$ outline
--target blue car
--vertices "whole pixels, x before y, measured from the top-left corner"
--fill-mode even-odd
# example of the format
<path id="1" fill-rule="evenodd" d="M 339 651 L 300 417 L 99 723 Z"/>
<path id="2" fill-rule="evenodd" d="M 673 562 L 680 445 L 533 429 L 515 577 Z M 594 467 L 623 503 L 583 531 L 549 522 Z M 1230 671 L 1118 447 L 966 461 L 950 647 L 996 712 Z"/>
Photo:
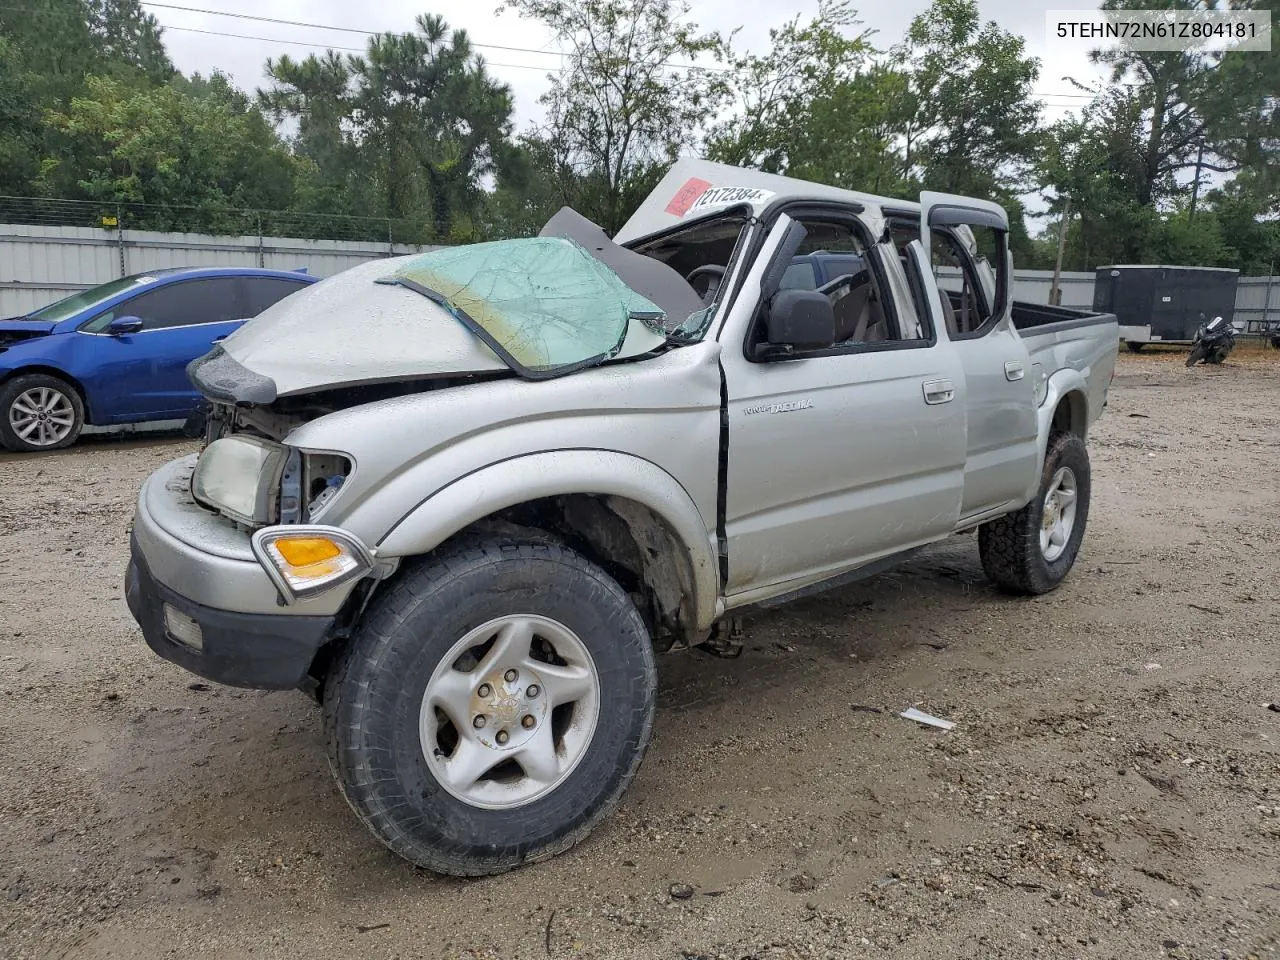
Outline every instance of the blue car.
<path id="1" fill-rule="evenodd" d="M 250 318 L 317 279 L 304 273 L 244 268 L 178 268 L 121 278 L 67 297 L 23 317 L 0 321 L 0 445 L 12 451 L 50 450 L 72 445 L 85 424 L 106 425 L 186 418 L 195 411 L 200 398 L 186 376 L 186 366 Z"/>

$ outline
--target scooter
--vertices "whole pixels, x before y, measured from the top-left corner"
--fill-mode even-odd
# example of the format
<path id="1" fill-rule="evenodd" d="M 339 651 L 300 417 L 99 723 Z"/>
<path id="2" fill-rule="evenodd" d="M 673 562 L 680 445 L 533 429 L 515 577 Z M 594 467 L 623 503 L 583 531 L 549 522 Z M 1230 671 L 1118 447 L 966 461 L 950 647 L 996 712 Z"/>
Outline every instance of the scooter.
<path id="1" fill-rule="evenodd" d="M 1231 324 L 1225 321 L 1223 317 L 1218 316 L 1206 323 L 1202 323 L 1196 333 L 1191 350 L 1186 362 L 1188 369 L 1201 361 L 1210 364 L 1219 364 L 1223 362 L 1235 346 L 1235 333 Z"/>

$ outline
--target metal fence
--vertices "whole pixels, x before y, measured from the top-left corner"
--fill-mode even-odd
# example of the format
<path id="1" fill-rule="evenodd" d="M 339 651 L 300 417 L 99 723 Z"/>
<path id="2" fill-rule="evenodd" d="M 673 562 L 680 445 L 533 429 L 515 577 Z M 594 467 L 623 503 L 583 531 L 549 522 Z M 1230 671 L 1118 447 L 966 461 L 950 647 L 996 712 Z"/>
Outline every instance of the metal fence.
<path id="1" fill-rule="evenodd" d="M 317 276 L 328 276 L 367 260 L 428 250 L 435 225 L 422 221 L 239 209 L 226 209 L 0 197 L 0 317 L 19 315 L 71 293 L 121 276 L 177 266 L 253 266 L 286 269 L 304 268 Z"/>
<path id="2" fill-rule="evenodd" d="M 328 276 L 368 260 L 431 249 L 435 226 L 421 221 L 238 209 L 218 209 L 0 197 L 0 317 L 21 315 L 72 292 L 127 275 L 176 266 L 254 266 L 287 269 L 304 268 L 316 276 Z M 1246 333 L 1258 335 L 1280 329 L 1280 277 L 1241 277 L 1238 284 L 1235 319 L 1245 325 Z M 1020 269 L 1015 272 L 1014 297 L 1025 302 L 1048 303 L 1052 272 Z M 1090 309 L 1093 299 L 1094 273 L 1074 272 L 1061 274 L 1062 306 Z"/>

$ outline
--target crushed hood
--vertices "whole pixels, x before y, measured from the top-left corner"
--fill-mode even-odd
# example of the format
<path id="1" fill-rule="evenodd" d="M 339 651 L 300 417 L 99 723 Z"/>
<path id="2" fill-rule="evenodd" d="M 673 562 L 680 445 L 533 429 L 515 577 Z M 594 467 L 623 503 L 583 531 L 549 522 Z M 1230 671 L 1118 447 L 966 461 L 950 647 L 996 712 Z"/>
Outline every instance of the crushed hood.
<path id="1" fill-rule="evenodd" d="M 687 308 L 701 305 L 691 288 L 675 271 L 653 261 L 589 237 L 590 249 L 571 230 L 555 228 L 536 238 L 450 248 L 362 264 L 287 297 L 241 327 L 212 352 L 191 363 L 188 374 L 207 397 L 234 402 L 267 404 L 279 397 L 366 384 L 504 371 L 533 380 L 562 375 L 609 360 L 631 358 L 652 352 L 666 342 L 665 330 L 684 321 Z M 620 276 L 616 262 L 627 263 L 629 258 L 643 259 L 638 283 Z M 670 272 L 665 284 L 656 284 L 650 265 Z M 659 305 L 639 291 L 666 288 Z"/>
<path id="2" fill-rule="evenodd" d="M 51 322 L 16 318 L 0 320 L 0 351 L 17 343 L 46 336 L 51 333 L 55 325 Z"/>

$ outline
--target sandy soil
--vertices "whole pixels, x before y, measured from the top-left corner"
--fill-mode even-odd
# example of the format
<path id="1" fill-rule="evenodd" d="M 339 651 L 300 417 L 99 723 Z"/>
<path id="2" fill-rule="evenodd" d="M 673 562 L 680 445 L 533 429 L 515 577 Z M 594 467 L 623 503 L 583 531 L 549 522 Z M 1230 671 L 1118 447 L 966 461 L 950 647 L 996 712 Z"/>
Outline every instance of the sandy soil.
<path id="1" fill-rule="evenodd" d="M 746 655 L 730 662 L 688 652 L 663 658 L 657 741 L 620 811 L 579 848 L 547 864 L 484 881 L 443 880 L 400 863 L 369 837 L 335 792 L 323 758 L 317 709 L 301 696 L 213 689 L 149 654 L 123 605 L 121 584 L 133 495 L 147 472 L 190 448 L 183 440 L 91 442 L 59 455 L 0 458 L 0 956 L 13 957 L 713 958 L 1273 957 L 1280 953 L 1280 751 L 1280 683 L 1280 372 L 1275 353 L 1239 354 L 1225 368 L 1185 370 L 1176 354 L 1123 356 L 1110 407 L 1091 441 L 1096 482 L 1089 534 L 1074 574 L 1057 594 L 1027 602 L 999 596 L 983 581 L 973 536 L 954 539 L 895 573 L 750 619 Z M 895 715 L 912 703 L 957 722 L 951 734 L 921 727 Z"/>

